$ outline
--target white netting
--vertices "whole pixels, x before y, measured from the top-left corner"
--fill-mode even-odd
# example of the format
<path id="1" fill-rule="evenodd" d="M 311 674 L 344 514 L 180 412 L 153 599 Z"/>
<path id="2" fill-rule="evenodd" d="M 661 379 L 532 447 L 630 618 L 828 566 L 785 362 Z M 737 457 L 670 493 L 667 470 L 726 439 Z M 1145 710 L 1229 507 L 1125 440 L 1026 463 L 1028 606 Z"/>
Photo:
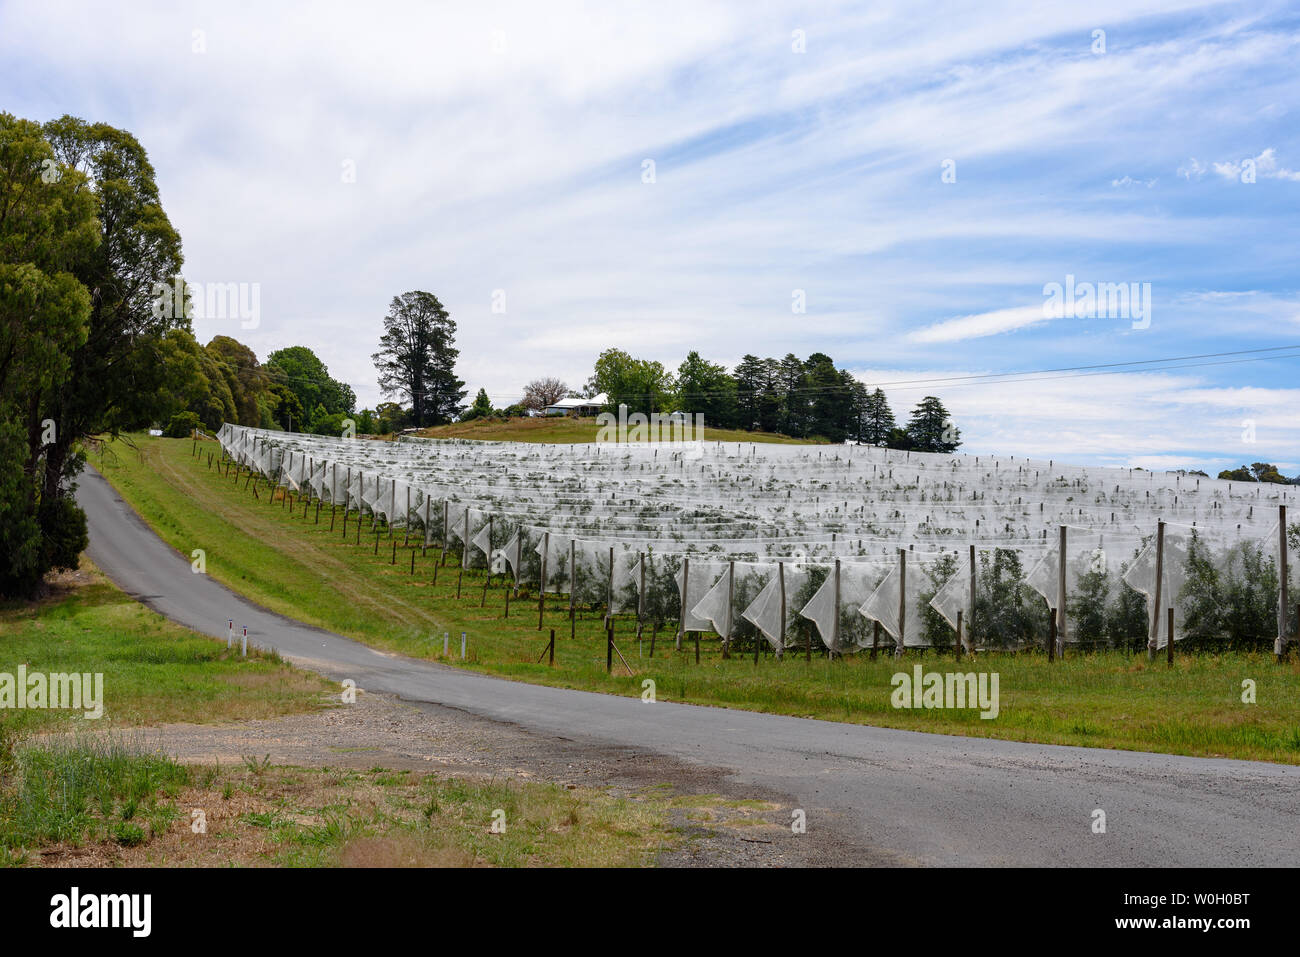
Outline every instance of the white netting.
<path id="1" fill-rule="evenodd" d="M 522 585 L 539 582 L 543 536 L 549 535 L 546 588 L 623 614 L 643 609 L 648 620 L 679 622 L 685 593 L 688 630 L 729 630 L 734 638 L 754 627 L 770 641 L 780 640 L 779 593 L 772 585 L 777 561 L 799 571 L 800 582 L 786 581 L 787 645 L 801 610 L 824 641 L 835 639 L 834 611 L 826 612 L 825 576 L 841 560 L 840 645 L 861 647 L 858 608 L 874 598 L 869 615 L 889 626 L 892 582 L 878 595 L 858 596 L 865 568 L 884 578 L 902 547 L 909 551 L 906 645 L 948 642 L 960 608 L 977 644 L 1017 647 L 1043 639 L 1047 605 L 1057 606 L 1059 525 L 1067 525 L 1066 639 L 1124 641 L 1149 628 L 1154 609 L 1133 608 L 1129 588 L 1151 595 L 1153 530 L 1158 519 L 1168 522 L 1170 587 L 1176 589 L 1176 635 L 1206 633 L 1208 572 L 1192 576 L 1192 591 L 1178 578 L 1185 530 L 1194 528 L 1210 557 L 1203 564 L 1229 578 L 1267 575 L 1244 543 L 1255 542 L 1273 556 L 1277 543 L 1264 539 L 1289 488 L 1131 469 L 1086 468 L 1017 458 L 910 453 L 866 447 L 702 443 L 557 446 L 489 442 L 414 440 L 387 443 L 279 433 L 226 425 L 217 435 L 229 455 L 283 486 L 380 517 L 392 526 L 422 529 L 425 544 L 447 544 L 469 564 L 508 569 Z M 967 548 L 978 548 L 976 608 L 970 609 Z M 716 585 L 730 562 L 737 563 L 729 605 Z M 478 540 L 491 517 L 490 543 Z M 679 579 L 687 561 L 692 568 L 689 583 Z M 1194 622 L 1182 619 L 1198 600 Z"/>

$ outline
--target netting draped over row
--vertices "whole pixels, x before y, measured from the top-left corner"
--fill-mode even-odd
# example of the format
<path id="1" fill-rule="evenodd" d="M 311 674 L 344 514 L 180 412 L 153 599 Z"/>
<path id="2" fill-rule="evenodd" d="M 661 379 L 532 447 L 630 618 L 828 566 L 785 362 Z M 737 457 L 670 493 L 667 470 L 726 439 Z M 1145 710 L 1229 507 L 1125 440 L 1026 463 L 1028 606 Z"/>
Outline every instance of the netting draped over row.
<path id="1" fill-rule="evenodd" d="M 805 640 L 808 632 L 837 653 L 889 642 L 905 648 L 953 641 L 960 613 L 966 642 L 1026 643 L 1056 607 L 1066 622 L 1067 641 L 1093 640 L 1100 626 L 1075 613 L 1090 601 L 1164 643 L 1166 611 L 1155 608 L 1156 523 L 1164 520 L 1160 606 L 1175 609 L 1175 641 L 1187 632 L 1188 567 L 1236 576 L 1251 557 L 1276 546 L 1276 506 L 1287 502 L 1287 488 L 1133 469 L 1088 468 L 1015 458 L 911 453 L 867 447 L 691 443 L 566 446 L 437 440 L 365 441 L 280 433 L 226 425 L 217 435 L 228 455 L 283 487 L 366 513 L 431 545 L 446 546 L 466 563 L 583 603 L 729 638 L 760 635 L 775 646 Z M 1145 597 L 1145 624 L 1133 624 L 1128 594 Z M 1060 527 L 1066 528 L 1065 581 L 1061 582 Z"/>

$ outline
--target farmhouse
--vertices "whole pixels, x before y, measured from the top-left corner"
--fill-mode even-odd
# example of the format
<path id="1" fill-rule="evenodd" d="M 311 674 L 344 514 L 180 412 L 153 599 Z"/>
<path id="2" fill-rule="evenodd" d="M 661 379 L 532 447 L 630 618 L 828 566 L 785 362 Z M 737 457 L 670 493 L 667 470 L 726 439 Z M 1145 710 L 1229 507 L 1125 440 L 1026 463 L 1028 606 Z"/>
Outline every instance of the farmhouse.
<path id="1" fill-rule="evenodd" d="M 545 408 L 544 415 L 551 416 L 565 415 L 580 416 L 594 416 L 609 402 L 608 395 L 603 392 L 591 398 L 564 398 Z"/>

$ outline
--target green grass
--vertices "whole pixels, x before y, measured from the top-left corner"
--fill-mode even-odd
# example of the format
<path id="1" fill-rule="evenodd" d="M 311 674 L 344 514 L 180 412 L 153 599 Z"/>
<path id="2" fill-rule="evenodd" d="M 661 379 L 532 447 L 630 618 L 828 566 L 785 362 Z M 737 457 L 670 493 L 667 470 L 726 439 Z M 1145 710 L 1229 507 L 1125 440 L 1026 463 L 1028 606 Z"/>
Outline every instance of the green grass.
<path id="1" fill-rule="evenodd" d="M 325 693 L 335 687 L 314 675 L 290 667 L 275 655 L 251 650 L 247 659 L 216 641 L 167 620 L 116 589 L 84 558 L 82 572 L 56 580 L 49 598 L 35 602 L 0 603 L 0 671 L 13 675 L 21 663 L 29 672 L 103 674 L 103 717 L 86 719 L 83 711 L 11 709 L 0 710 L 0 729 L 13 736 L 83 727 L 90 729 L 171 721 L 196 723 L 269 717 L 323 707 Z"/>
<path id="2" fill-rule="evenodd" d="M 166 540 L 186 555 L 194 548 L 206 549 L 209 574 L 271 609 L 392 651 L 440 661 L 443 631 L 451 632 L 449 663 L 459 665 L 459 632 L 469 634 L 469 658 L 462 666 L 521 680 L 639 697 L 645 680 L 653 680 L 658 701 L 679 701 L 926 731 L 1052 743 L 1300 763 L 1300 661 L 1277 666 L 1268 654 L 1180 655 L 1172 669 L 1120 652 L 1074 655 L 1050 665 L 1040 654 L 986 654 L 960 668 L 1000 674 L 1001 713 L 996 720 L 981 720 L 976 711 L 896 710 L 890 705 L 891 677 L 919 661 L 929 670 L 953 670 L 953 658 L 928 653 L 896 662 L 859 655 L 832 662 L 791 655 L 784 661 L 739 656 L 723 661 L 716 639 L 703 641 L 703 663 L 696 667 L 692 654 L 672 652 L 671 629 L 662 632 L 654 660 L 639 655 L 629 619 L 617 621 L 618 645 L 637 674 L 607 673 L 600 609 L 580 612 L 576 640 L 570 640 L 567 603 L 548 598 L 545 622 L 557 632 L 556 667 L 537 663 L 546 634 L 537 630 L 537 601 L 512 601 L 509 620 L 503 618 L 503 590 L 498 581 L 481 609 L 483 573 L 467 570 L 458 600 L 454 557 L 432 583 L 437 551 L 416 559 L 415 575 L 399 535 L 396 565 L 386 536 L 375 556 L 373 535 L 342 540 L 342 518 L 330 534 L 328 507 L 315 525 L 315 510 L 289 512 L 279 500 L 269 504 L 264 482 L 257 502 L 239 479 L 225 478 L 191 455 L 190 441 L 139 438 L 140 457 L 123 449 L 103 471 L 119 491 Z M 1257 683 L 1257 704 L 1241 703 L 1241 682 L 1248 677 Z"/>
<path id="3" fill-rule="evenodd" d="M 181 789 L 191 783 L 191 771 L 161 756 L 137 754 L 104 739 L 74 745 L 24 749 L 16 755 L 6 747 L 0 757 L 5 767 L 0 795 L 0 851 L 6 864 L 27 863 L 27 847 L 53 843 L 80 846 L 98 841 L 112 841 L 129 848 L 143 843 L 152 835 L 165 831 L 181 814 L 174 801 Z"/>
<path id="4" fill-rule="evenodd" d="M 669 824 L 670 799 L 664 794 L 647 793 L 628 798 L 541 782 L 504 780 L 475 781 L 426 773 L 266 767 L 190 768 L 158 755 L 138 754 L 102 737 L 63 745 L 0 751 L 0 866 L 33 865 L 66 859 L 76 863 L 199 866 L 644 866 L 677 839 Z M 197 834 L 191 826 L 197 808 L 212 829 Z"/>

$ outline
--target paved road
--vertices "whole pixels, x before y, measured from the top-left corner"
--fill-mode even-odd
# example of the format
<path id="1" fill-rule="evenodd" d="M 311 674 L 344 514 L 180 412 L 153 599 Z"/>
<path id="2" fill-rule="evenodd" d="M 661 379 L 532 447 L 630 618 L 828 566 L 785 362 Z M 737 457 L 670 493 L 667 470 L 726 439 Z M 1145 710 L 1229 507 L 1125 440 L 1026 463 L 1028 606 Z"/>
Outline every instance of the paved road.
<path id="1" fill-rule="evenodd" d="M 953 737 L 611 696 L 508 681 L 377 651 L 343 637 L 303 625 L 253 605 L 204 575 L 192 574 L 189 561 L 161 541 L 99 475 L 88 469 L 77 495 L 89 518 L 90 558 L 122 589 L 157 611 L 200 632 L 224 638 L 228 617 L 248 626 L 253 645 L 276 649 L 289 660 L 339 680 L 351 677 L 363 689 L 449 706 L 535 731 L 601 746 L 642 749 L 725 770 L 734 784 L 787 795 L 806 811 L 809 832 L 826 822 L 864 848 L 863 860 L 946 865 L 1293 866 L 1300 862 L 1300 767 Z M 1091 833 L 1094 808 L 1106 813 L 1106 834 Z"/>

